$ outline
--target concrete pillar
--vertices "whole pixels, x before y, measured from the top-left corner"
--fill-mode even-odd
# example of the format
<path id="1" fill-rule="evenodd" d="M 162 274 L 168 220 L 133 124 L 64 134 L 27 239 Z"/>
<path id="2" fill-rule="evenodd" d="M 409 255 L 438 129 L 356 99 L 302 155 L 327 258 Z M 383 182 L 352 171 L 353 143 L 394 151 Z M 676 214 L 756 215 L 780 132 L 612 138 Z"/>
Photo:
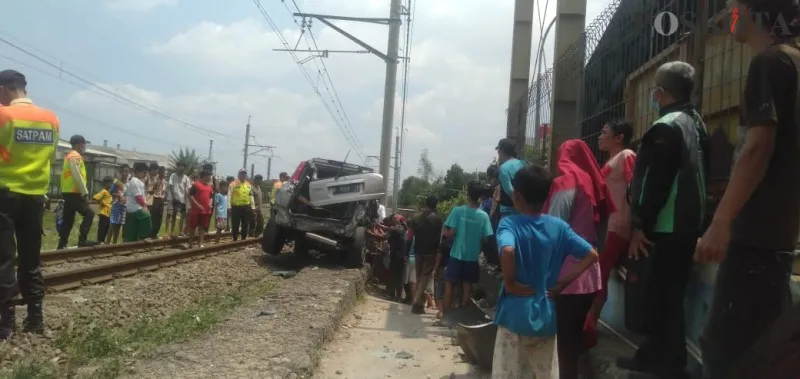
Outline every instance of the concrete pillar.
<path id="1" fill-rule="evenodd" d="M 552 117 L 551 121 L 550 162 L 551 171 L 555 173 L 558 147 L 566 140 L 580 137 L 580 128 L 578 114 L 578 104 L 581 91 L 585 43 L 583 39 L 584 32 L 587 0 L 558 0 L 557 4 L 555 40 L 555 56 L 553 72 Z"/>
<path id="2" fill-rule="evenodd" d="M 527 98 L 531 61 L 534 1 L 535 0 L 515 0 L 510 79 L 506 137 L 516 140 L 517 150 L 521 152 L 525 143 L 526 121 L 528 102 Z"/>

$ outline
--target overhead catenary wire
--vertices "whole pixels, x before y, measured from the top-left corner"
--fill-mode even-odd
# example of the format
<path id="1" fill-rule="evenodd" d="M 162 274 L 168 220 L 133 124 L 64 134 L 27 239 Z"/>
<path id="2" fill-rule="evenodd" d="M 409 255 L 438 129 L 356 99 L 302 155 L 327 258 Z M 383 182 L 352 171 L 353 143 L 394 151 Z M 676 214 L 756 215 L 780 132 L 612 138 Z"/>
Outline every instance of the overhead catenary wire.
<path id="1" fill-rule="evenodd" d="M 307 68 L 303 65 L 304 61 L 298 57 L 291 44 L 287 41 L 282 32 L 263 5 L 260 0 L 253 0 L 253 2 L 269 26 L 292 58 L 299 69 L 321 101 L 326 110 L 342 133 L 349 144 L 363 162 L 366 162 L 366 155 L 352 132 L 349 131 L 350 127 L 346 120 L 341 114 L 342 112 L 337 108 L 335 111 L 331 106 L 337 107 L 337 103 L 333 94 L 328 86 L 325 87 L 330 99 L 326 100 L 323 95 L 319 85 L 312 77 Z"/>
<path id="2" fill-rule="evenodd" d="M 353 129 L 352 124 L 346 112 L 333 80 L 330 75 L 325 62 L 323 59 L 312 59 L 315 63 L 319 75 L 319 79 L 324 79 L 324 84 L 332 96 L 332 101 L 336 107 L 337 114 L 341 117 L 346 130 L 352 140 L 355 144 L 357 148 L 363 152 L 363 147 Z M 299 24 L 294 17 L 294 13 L 303 13 L 295 0 L 291 0 L 294 10 L 289 7 L 285 0 L 281 0 L 293 21 L 300 29 L 301 33 L 297 46 L 302 38 L 305 42 L 310 52 L 313 44 L 313 51 L 322 51 L 318 45 L 312 29 L 312 20 L 304 20 Z"/>
<path id="3" fill-rule="evenodd" d="M 173 143 L 155 138 L 142 135 L 131 131 L 127 128 L 114 125 L 108 122 L 97 119 L 75 110 L 60 105 L 55 101 L 47 99 L 37 94 L 31 96 L 36 103 L 39 103 L 62 114 L 68 114 L 76 117 L 118 132 L 142 139 L 150 143 L 156 143 L 168 146 L 174 146 Z M 0 58 L 19 64 L 44 75 L 59 79 L 57 75 L 38 68 L 16 59 L 0 53 Z M 80 86 L 81 85 L 65 80 L 74 85 Z"/>
<path id="4" fill-rule="evenodd" d="M 5 38 L 0 37 L 0 43 L 3 43 L 20 52 L 54 69 L 59 73 L 76 80 L 79 84 L 69 80 L 64 80 L 63 76 L 59 75 L 59 78 L 71 84 L 86 88 L 96 94 L 107 97 L 120 103 L 151 115 L 158 117 L 175 124 L 207 135 L 233 139 L 238 139 L 236 137 L 199 126 L 177 118 L 156 109 L 152 108 L 130 99 L 106 88 L 66 69 L 61 65 L 56 64 L 45 58 Z"/>
<path id="5" fill-rule="evenodd" d="M 395 167 L 396 172 L 393 189 L 393 193 L 395 204 L 397 206 L 398 188 L 401 183 L 397 183 L 401 180 L 402 158 L 405 151 L 405 135 L 406 127 L 405 123 L 406 119 L 406 109 L 408 97 L 409 79 L 410 54 L 413 38 L 413 22 L 416 4 L 415 0 L 406 0 L 406 6 L 407 16 L 404 53 L 405 59 L 403 61 L 402 86 L 402 94 L 400 120 L 399 146 L 397 150 L 397 167 Z"/>

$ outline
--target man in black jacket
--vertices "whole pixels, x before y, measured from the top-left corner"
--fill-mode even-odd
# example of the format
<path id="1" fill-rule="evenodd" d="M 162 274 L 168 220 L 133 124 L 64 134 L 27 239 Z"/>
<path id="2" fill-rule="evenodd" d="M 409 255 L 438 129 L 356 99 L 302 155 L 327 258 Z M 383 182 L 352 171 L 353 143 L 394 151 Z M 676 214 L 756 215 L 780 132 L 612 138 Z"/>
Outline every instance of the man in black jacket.
<path id="1" fill-rule="evenodd" d="M 617 364 L 624 369 L 653 372 L 670 377 L 684 377 L 686 373 L 687 354 L 685 345 L 684 296 L 696 243 L 705 218 L 707 161 L 709 141 L 704 123 L 690 101 L 694 86 L 694 68 L 684 61 L 667 62 L 656 71 L 655 88 L 651 93 L 653 106 L 659 111 L 659 118 L 643 135 L 631 184 L 632 236 L 629 252 L 631 260 L 626 287 L 626 310 L 634 312 L 625 314 L 629 326 L 639 319 L 635 329 L 646 334 L 646 339 L 632 359 L 621 359 Z M 632 292 L 640 295 L 633 299 Z"/>

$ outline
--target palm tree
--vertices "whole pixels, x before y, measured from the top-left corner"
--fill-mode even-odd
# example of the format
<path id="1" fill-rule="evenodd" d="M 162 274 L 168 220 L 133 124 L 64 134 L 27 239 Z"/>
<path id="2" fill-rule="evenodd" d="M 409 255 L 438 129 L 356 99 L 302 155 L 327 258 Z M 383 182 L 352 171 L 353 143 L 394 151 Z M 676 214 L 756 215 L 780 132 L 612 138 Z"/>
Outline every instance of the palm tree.
<path id="1" fill-rule="evenodd" d="M 186 168 L 186 174 L 190 175 L 199 171 L 201 167 L 203 160 L 202 156 L 198 155 L 194 149 L 185 148 L 181 147 L 178 152 L 173 151 L 170 156 L 170 170 L 175 171 L 178 164 L 183 164 Z"/>

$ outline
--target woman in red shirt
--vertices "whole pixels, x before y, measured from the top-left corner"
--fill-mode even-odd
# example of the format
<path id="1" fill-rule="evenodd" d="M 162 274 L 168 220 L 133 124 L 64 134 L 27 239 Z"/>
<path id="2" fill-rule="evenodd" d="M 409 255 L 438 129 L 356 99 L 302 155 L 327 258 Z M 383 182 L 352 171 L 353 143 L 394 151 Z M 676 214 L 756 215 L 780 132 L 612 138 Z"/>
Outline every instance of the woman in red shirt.
<path id="1" fill-rule="evenodd" d="M 189 191 L 191 204 L 188 216 L 188 223 L 190 240 L 189 245 L 191 247 L 193 238 L 196 232 L 199 234 L 198 245 L 203 247 L 204 238 L 210 226 L 210 221 L 212 214 L 213 185 L 211 180 L 212 174 L 205 171 L 201 173 L 199 180 L 195 181 Z"/>

